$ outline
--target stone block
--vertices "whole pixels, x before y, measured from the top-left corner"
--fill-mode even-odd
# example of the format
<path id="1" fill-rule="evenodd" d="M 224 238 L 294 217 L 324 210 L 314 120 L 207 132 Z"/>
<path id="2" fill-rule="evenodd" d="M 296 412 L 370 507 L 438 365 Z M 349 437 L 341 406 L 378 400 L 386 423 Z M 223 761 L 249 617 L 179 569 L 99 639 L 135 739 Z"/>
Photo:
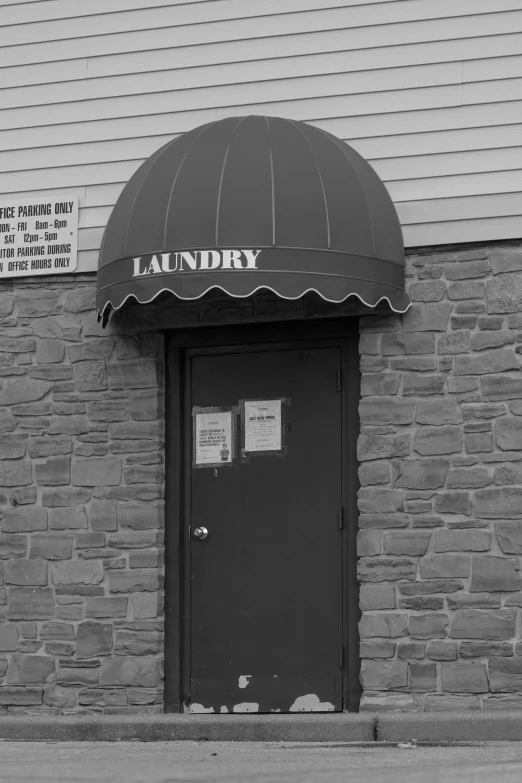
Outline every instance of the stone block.
<path id="1" fill-rule="evenodd" d="M 0 535 L 0 560 L 9 560 L 13 558 L 22 558 L 26 557 L 27 549 L 27 539 L 26 535 L 9 534 L 5 535 Z"/>
<path id="2" fill-rule="evenodd" d="M 522 379 L 508 376 L 496 375 L 480 378 L 482 394 L 484 401 L 493 401 L 514 399 L 518 399 L 522 398 Z"/>
<path id="3" fill-rule="evenodd" d="M 435 335 L 426 332 L 416 333 L 395 332 L 382 335 L 382 356 L 396 355 L 427 354 L 434 353 L 435 349 Z"/>
<path id="4" fill-rule="evenodd" d="M 390 462 L 371 462 L 361 464 L 358 470 L 359 479 L 361 486 L 365 486 L 379 484 L 389 484 L 391 479 Z M 522 475 L 521 477 L 521 484 L 522 482 Z"/>
<path id="5" fill-rule="evenodd" d="M 414 440 L 414 450 L 424 456 L 439 455 L 444 455 L 455 452 L 460 452 L 462 447 L 462 437 L 460 428 L 455 426 L 440 426 L 436 427 L 421 427 L 416 432 Z"/>
<path id="6" fill-rule="evenodd" d="M 62 562 L 52 567 L 52 577 L 54 585 L 75 585 L 79 584 L 92 585 L 98 584 L 103 580 L 104 572 L 102 565 L 99 561 L 70 560 L 72 561 Z"/>
<path id="7" fill-rule="evenodd" d="M 372 514 L 392 513 L 402 510 L 403 494 L 398 490 L 374 488 L 363 488 L 358 491 L 358 505 L 361 513 Z"/>
<path id="8" fill-rule="evenodd" d="M 6 681 L 10 684 L 44 684 L 55 674 L 55 662 L 53 657 L 41 655 L 34 655 L 12 654 L 10 660 Z"/>
<path id="9" fill-rule="evenodd" d="M 379 530 L 359 530 L 357 534 L 357 552 L 358 556 L 372 556 L 381 554 L 381 534 Z"/>
<path id="10" fill-rule="evenodd" d="M 483 699 L 483 710 L 490 712 L 495 711 L 512 712 L 522 709 L 522 697 L 516 694 L 509 694 L 504 695 L 491 695 Z"/>
<path id="11" fill-rule="evenodd" d="M 384 553 L 388 555 L 407 555 L 413 557 L 423 555 L 426 553 L 431 536 L 431 532 L 421 530 L 415 531 L 403 531 L 384 533 Z"/>
<path id="12" fill-rule="evenodd" d="M 359 606 L 362 612 L 383 609 L 394 609 L 396 606 L 395 589 L 393 585 L 376 584 L 369 583 L 360 585 L 359 602 Z M 139 597 L 141 594 L 133 594 Z M 142 595 L 152 595 L 148 593 Z"/>
<path id="13" fill-rule="evenodd" d="M 478 454 L 493 451 L 493 434 L 490 432 L 473 432 L 464 434 L 464 447 L 467 454 Z"/>
<path id="14" fill-rule="evenodd" d="M 40 638 L 43 640 L 50 640 L 71 641 L 75 639 L 75 632 L 74 627 L 71 623 L 55 622 L 42 623 L 43 624 L 40 630 Z"/>
<path id="15" fill-rule="evenodd" d="M 477 517 L 488 519 L 514 519 L 522 517 L 522 487 L 509 487 L 484 489 L 477 491 L 475 495 L 475 512 Z"/>
<path id="16" fill-rule="evenodd" d="M 10 494 L 10 501 L 12 506 L 16 507 L 20 505 L 31 505 L 36 503 L 36 486 L 26 486 L 13 489 Z"/>
<path id="17" fill-rule="evenodd" d="M 392 370 L 411 372 L 433 372 L 437 370 L 437 361 L 436 357 L 400 357 L 398 358 L 391 359 L 390 365 Z M 364 371 L 362 365 L 360 370 Z"/>
<path id="18" fill-rule="evenodd" d="M 491 658 L 489 662 L 489 675 L 490 689 L 492 693 L 505 692 L 517 692 L 522 690 L 522 657 L 507 658 L 505 657 Z"/>
<path id="19" fill-rule="evenodd" d="M 106 400 L 95 400 L 88 403 L 87 408 L 88 418 L 92 421 L 108 422 L 108 423 L 125 421 L 129 419 L 128 401 L 125 399 L 110 399 Z"/>
<path id="20" fill-rule="evenodd" d="M 67 456 L 57 456 L 55 457 L 49 457 L 45 462 L 34 465 L 35 477 L 37 484 L 42 485 L 54 486 L 59 485 L 69 485 L 71 477 L 71 459 Z"/>
<path id="21" fill-rule="evenodd" d="M 70 362 L 74 363 L 86 361 L 100 361 L 105 362 L 109 360 L 113 350 L 115 342 L 113 338 L 97 338 L 99 339 L 89 340 L 81 344 L 75 345 L 71 345 L 67 347 L 67 355 Z"/>
<path id="22" fill-rule="evenodd" d="M 84 706 L 111 707 L 121 707 L 127 704 L 127 697 L 125 689 L 116 689 L 112 690 L 105 688 L 86 689 L 81 690 L 78 695 L 78 704 Z"/>
<path id="23" fill-rule="evenodd" d="M 50 364 L 48 365 L 38 365 L 29 368 L 28 373 L 29 377 L 32 378 L 53 382 L 68 380 L 72 377 L 72 368 L 68 365 Z"/>
<path id="24" fill-rule="evenodd" d="M 90 285 L 77 286 L 73 289 L 68 291 L 63 300 L 63 310 L 69 312 L 76 313 L 94 310 L 95 308 L 95 288 L 93 284 L 88 284 Z"/>
<path id="25" fill-rule="evenodd" d="M 464 420 L 483 419 L 491 419 L 503 416 L 506 412 L 506 407 L 502 404 L 479 404 L 475 405 L 471 404 L 472 405 L 462 405 L 461 408 Z M 516 406 L 519 403 L 515 403 Z"/>
<path id="26" fill-rule="evenodd" d="M 380 637 L 389 638 L 393 638 L 407 635 L 407 631 L 408 617 L 407 613 L 383 613 L 379 614 L 367 614 L 363 615 L 359 623 L 360 638 Z"/>
<path id="27" fill-rule="evenodd" d="M 446 375 L 425 375 L 405 374 L 403 377 L 403 396 L 425 396 L 435 394 L 443 394 L 446 382 Z"/>
<path id="28" fill-rule="evenodd" d="M 441 663 L 442 690 L 451 693 L 487 693 L 489 689 L 485 663 L 470 661 L 468 662 L 446 663 Z"/>
<path id="29" fill-rule="evenodd" d="M 420 659 L 425 658 L 426 644 L 423 642 L 406 640 L 404 641 L 399 641 L 397 645 L 397 658 L 401 660 Z"/>
<path id="30" fill-rule="evenodd" d="M 445 638 L 449 619 L 447 615 L 443 613 L 432 612 L 430 613 L 413 615 L 409 616 L 408 629 L 409 636 L 415 639 L 424 639 Z"/>
<path id="31" fill-rule="evenodd" d="M 0 522 L 3 533 L 20 533 L 47 530 L 47 510 L 39 507 L 25 507 L 23 508 L 3 508 Z"/>
<path id="32" fill-rule="evenodd" d="M 522 418 L 515 416 L 504 416 L 497 420 L 495 428 L 496 432 L 496 443 L 499 448 L 506 451 L 518 450 L 522 449 Z"/>
<path id="33" fill-rule="evenodd" d="M 75 708 L 77 704 L 76 692 L 74 688 L 61 686 L 52 684 L 52 685 L 45 685 L 43 700 L 48 706 L 60 709 Z"/>
<path id="34" fill-rule="evenodd" d="M 119 485 L 121 481 L 121 459 L 117 457 L 102 457 L 85 460 L 78 460 L 74 462 L 72 470 L 72 483 L 76 486 L 112 486 Z"/>
<path id="35" fill-rule="evenodd" d="M 472 510 L 472 505 L 470 495 L 468 492 L 444 492 L 436 496 L 434 506 L 436 513 L 459 514 L 470 515 Z"/>
<path id="36" fill-rule="evenodd" d="M 138 656 L 156 654 L 161 652 L 163 638 L 161 634 L 148 630 L 144 632 L 124 629 L 117 629 L 115 641 L 115 655 L 136 655 Z"/>
<path id="37" fill-rule="evenodd" d="M 481 641 L 464 641 L 460 644 L 459 651 L 460 657 L 465 659 L 474 658 L 509 657 L 513 657 L 513 644 L 509 642 Z"/>
<path id="38" fill-rule="evenodd" d="M 104 362 L 96 361 L 84 361 L 75 365 L 74 370 L 74 381 L 75 387 L 78 391 L 83 392 L 106 390 L 108 387 L 106 366 Z"/>
<path id="39" fill-rule="evenodd" d="M 31 687 L 18 687 L 2 686 L 0 689 L 0 706 L 34 706 L 42 704 L 43 692 L 43 688 Z"/>
<path id="40" fill-rule="evenodd" d="M 417 710 L 417 705 L 411 694 L 403 693 L 377 693 L 363 694 L 360 704 L 360 712 L 371 712 L 375 713 L 400 711 L 403 712 L 409 711 L 411 712 Z"/>
<path id="41" fill-rule="evenodd" d="M 0 406 L 18 404 L 42 399 L 51 389 L 51 384 L 42 380 L 24 378 L 5 381 L 0 389 Z"/>
<path id="42" fill-rule="evenodd" d="M 448 287 L 447 292 L 449 300 L 484 299 L 485 287 L 483 282 L 472 280 L 463 280 L 461 281 L 453 282 Z"/>
<path id="43" fill-rule="evenodd" d="M 413 416 L 416 404 L 414 400 L 407 400 L 396 397 L 367 397 L 361 399 L 359 407 L 360 420 L 363 425 L 411 424 L 413 421 Z"/>
<path id="44" fill-rule="evenodd" d="M 84 506 L 72 506 L 74 507 L 57 508 L 50 510 L 50 529 L 57 530 L 78 529 L 87 528 L 88 524 L 88 517 Z"/>
<path id="45" fill-rule="evenodd" d="M 430 302 L 419 304 L 413 304 L 405 314 L 402 319 L 404 332 L 440 331 L 444 332 L 447 330 L 448 322 L 452 307 L 451 303 L 447 302 Z"/>
<path id="46" fill-rule="evenodd" d="M 478 259 L 478 260 L 456 263 L 444 264 L 444 271 L 446 279 L 451 280 L 462 280 L 476 278 L 481 278 L 487 276 L 490 272 L 490 264 L 488 259 Z"/>
<path id="47" fill-rule="evenodd" d="M 499 557 L 488 555 L 474 555 L 472 559 L 472 574 L 470 591 L 475 592 L 518 591 L 522 588 L 522 578 L 520 574 L 520 564 L 518 558 L 510 557 Z"/>
<path id="48" fill-rule="evenodd" d="M 490 549 L 491 541 L 491 535 L 489 531 L 477 529 L 457 530 L 440 529 L 435 532 L 435 541 L 434 548 L 436 553 L 474 551 L 474 552 L 487 551 Z"/>
<path id="49" fill-rule="evenodd" d="M 489 351 L 483 351 L 480 355 L 459 356 L 455 357 L 454 375 L 483 375 L 500 373 L 512 370 L 520 370 L 520 362 L 514 350 L 510 348 L 503 348 Z"/>
<path id="50" fill-rule="evenodd" d="M 11 411 L 5 409 L 0 411 L 0 435 L 3 435 L 4 433 L 11 432 L 15 430 L 17 426 L 17 419 L 12 415 Z"/>
<path id="51" fill-rule="evenodd" d="M 449 489 L 470 488 L 481 488 L 487 486 L 492 483 L 493 479 L 485 468 L 479 467 L 474 467 L 470 469 L 462 468 L 454 469 L 449 472 L 447 485 Z"/>
<path id="52" fill-rule="evenodd" d="M 128 598 L 123 596 L 102 596 L 98 597 L 88 597 L 85 601 L 85 616 L 89 618 L 125 618 L 127 614 L 127 610 Z M 145 596 L 153 596 L 156 594 L 146 593 Z M 133 594 L 139 596 L 142 594 Z"/>
<path id="53" fill-rule="evenodd" d="M 90 660 L 83 660 L 79 663 L 85 663 L 85 668 L 71 668 L 64 666 L 70 662 L 66 660 L 60 660 L 60 666 L 58 669 L 56 678 L 57 682 L 68 686 L 77 685 L 98 685 L 100 677 L 100 668 L 89 668 Z"/>
<path id="54" fill-rule="evenodd" d="M 154 592 L 160 587 L 158 574 L 150 571 L 144 571 L 135 570 L 131 571 L 124 571 L 112 572 L 110 575 L 110 593 L 127 593 L 147 591 Z"/>
<path id="55" fill-rule="evenodd" d="M 100 681 L 101 686 L 119 685 L 124 686 L 138 686 L 148 688 L 157 687 L 160 680 L 159 661 L 154 658 L 142 658 L 130 656 L 117 656 L 103 659 Z"/>
<path id="56" fill-rule="evenodd" d="M 135 420 L 143 421 L 160 419 L 163 415 L 163 405 L 162 398 L 155 389 L 150 390 L 145 390 L 132 393 L 129 399 L 129 409 L 131 417 Z"/>
<path id="57" fill-rule="evenodd" d="M 361 582 L 379 582 L 394 581 L 400 579 L 414 580 L 416 572 L 416 562 L 402 558 L 361 558 L 358 563 L 358 577 Z"/>
<path id="58" fill-rule="evenodd" d="M 362 461 L 380 459 L 388 459 L 409 456 L 410 452 L 410 435 L 407 431 L 396 435 L 363 435 L 359 436 L 357 447 L 358 453 L 358 459 Z"/>
<path id="59" fill-rule="evenodd" d="M 16 559 L 6 562 L 5 581 L 6 584 L 23 586 L 34 585 L 47 585 L 47 564 L 45 560 Z"/>
<path id="60" fill-rule="evenodd" d="M 90 658 L 111 653 L 113 645 L 112 624 L 106 623 L 100 623 L 92 621 L 85 621 L 78 625 L 76 638 L 77 650 L 77 659 Z"/>
<path id="61" fill-rule="evenodd" d="M 6 624 L 4 623 L 0 625 L 0 652 L 9 652 L 16 651 L 17 649 L 19 633 L 16 625 Z"/>
<path id="62" fill-rule="evenodd" d="M 164 480 L 164 471 L 163 466 L 157 465 L 132 465 L 124 468 L 124 480 L 127 485 L 138 484 L 162 484 Z"/>
<path id="63" fill-rule="evenodd" d="M 0 487 L 15 487 L 26 486 L 32 484 L 32 465 L 30 461 L 20 460 L 13 461 L 0 461 Z"/>
<path id="64" fill-rule="evenodd" d="M 409 662 L 409 674 L 410 690 L 413 692 L 424 692 L 437 691 L 436 663 L 431 663 Z"/>
<path id="65" fill-rule="evenodd" d="M 437 353 L 443 355 L 450 355 L 470 352 L 470 332 L 467 330 L 459 330 L 440 336 L 437 343 Z"/>
<path id="66" fill-rule="evenodd" d="M 412 521 L 412 528 L 433 528 L 440 527 L 444 526 L 444 522 L 441 517 L 433 516 L 415 516 Z"/>
<path id="67" fill-rule="evenodd" d="M 117 503 L 113 500 L 97 500 L 93 499 L 91 506 L 91 526 L 94 531 L 113 531 L 117 530 Z"/>
<path id="68" fill-rule="evenodd" d="M 64 488 L 52 490 L 44 490 L 42 497 L 42 505 L 51 508 L 62 508 L 80 505 L 85 503 L 90 500 L 91 494 L 88 490 L 76 488 L 64 487 Z"/>
<path id="69" fill-rule="evenodd" d="M 471 347 L 473 351 L 479 351 L 488 350 L 501 347 L 505 345 L 511 345 L 514 341 L 514 334 L 509 331 L 487 331 L 473 334 L 471 340 Z"/>
<path id="70" fill-rule="evenodd" d="M 449 635 L 453 638 L 464 639 L 480 639 L 502 641 L 510 639 L 515 636 L 516 609 L 496 609 L 491 611 L 471 609 L 459 609 L 454 616 L 451 631 Z"/>
<path id="71" fill-rule="evenodd" d="M 161 385 L 161 366 L 151 359 L 142 359 L 138 361 L 131 361 L 107 365 L 109 389 L 134 389 L 149 388 Z"/>
<path id="72" fill-rule="evenodd" d="M 446 292 L 446 285 L 441 279 L 436 279 L 424 282 L 411 284 L 409 291 L 409 295 L 412 302 L 435 302 L 443 299 Z"/>
<path id="73" fill-rule="evenodd" d="M 404 514 L 364 514 L 359 516 L 359 525 L 360 529 L 374 529 L 397 528 L 403 528 L 408 527 L 409 521 L 409 517 Z"/>
<path id="74" fill-rule="evenodd" d="M 0 438 L 0 460 L 11 459 L 18 459 L 25 456 L 27 444 L 27 435 L 21 434 L 4 434 Z"/>
<path id="75" fill-rule="evenodd" d="M 154 619 L 161 613 L 159 601 L 159 594 L 157 593 L 143 592 L 145 593 L 134 593 L 130 596 L 130 600 L 132 615 L 135 620 L 150 619 Z"/>
<path id="76" fill-rule="evenodd" d="M 470 567 L 468 555 L 459 554 L 435 554 L 424 557 L 420 562 L 420 575 L 422 579 L 440 579 L 456 577 L 460 577 L 465 578 L 469 576 Z"/>
<path id="77" fill-rule="evenodd" d="M 463 419 L 462 414 L 459 407 L 453 399 L 449 398 L 438 398 L 431 400 L 426 399 L 418 401 L 415 417 L 415 421 L 420 424 L 443 425 L 460 424 Z M 396 422 L 399 423 L 410 423 L 408 422 Z"/>
<path id="78" fill-rule="evenodd" d="M 422 490 L 440 488 L 444 486 L 449 467 L 449 460 L 442 458 L 436 459 L 412 460 L 401 460 L 395 468 L 397 471 L 394 486 L 399 487 Z"/>
<path id="79" fill-rule="evenodd" d="M 435 640 L 428 641 L 427 650 L 427 657 L 432 660 L 441 661 L 449 661 L 456 660 L 458 655 L 458 645 L 456 642 Z"/>
<path id="80" fill-rule="evenodd" d="M 38 341 L 36 351 L 36 361 L 40 364 L 45 364 L 58 363 L 62 361 L 64 356 L 64 346 L 62 341 L 57 339 L 50 339 L 46 338 Z"/>
<path id="81" fill-rule="evenodd" d="M 380 690 L 390 690 L 407 687 L 408 681 L 408 676 L 407 663 L 402 661 L 383 661 L 363 660 L 361 663 L 361 672 L 360 677 L 364 688 Z"/>
<path id="82" fill-rule="evenodd" d="M 47 532 L 45 533 L 34 533 L 31 538 L 30 552 L 29 557 L 38 559 L 39 558 L 46 560 L 61 560 L 70 559 L 72 555 L 73 534 L 64 532 Z"/>
<path id="83" fill-rule="evenodd" d="M 400 384 L 401 374 L 389 372 L 388 373 L 380 372 L 376 372 L 371 374 L 364 374 L 361 379 L 361 396 L 372 396 L 393 395 L 397 393 Z"/>
<path id="84" fill-rule="evenodd" d="M 89 432 L 89 424 L 87 418 L 84 416 L 77 416 L 67 415 L 65 416 L 58 416 L 52 419 L 48 431 L 50 435 L 80 435 Z"/>
<path id="85" fill-rule="evenodd" d="M 488 281 L 486 293 L 487 312 L 490 314 L 503 313 L 513 313 L 522 311 L 522 280 L 519 275 L 514 275 L 504 274 L 501 277 Z"/>
<path id="86" fill-rule="evenodd" d="M 9 592 L 7 616 L 7 620 L 42 620 L 52 618 L 54 613 L 54 597 L 51 588 L 31 587 L 12 587 Z"/>
<path id="87" fill-rule="evenodd" d="M 518 521 L 504 521 L 496 522 L 494 526 L 500 548 L 505 554 L 522 554 L 522 520 Z"/>
<path id="88" fill-rule="evenodd" d="M 375 640 L 372 639 L 368 640 L 361 640 L 359 647 L 359 658 L 386 659 L 394 657 L 395 647 L 395 641 L 384 639 L 379 639 Z"/>
<path id="89" fill-rule="evenodd" d="M 68 436 L 38 436 L 30 438 L 28 442 L 29 454 L 31 458 L 36 459 L 52 456 L 65 455 L 72 453 L 72 438 Z"/>
<path id="90" fill-rule="evenodd" d="M 442 610 L 444 607 L 443 597 L 431 595 L 429 596 L 415 596 L 399 599 L 399 608 L 404 609 L 409 609 L 417 611 Z"/>

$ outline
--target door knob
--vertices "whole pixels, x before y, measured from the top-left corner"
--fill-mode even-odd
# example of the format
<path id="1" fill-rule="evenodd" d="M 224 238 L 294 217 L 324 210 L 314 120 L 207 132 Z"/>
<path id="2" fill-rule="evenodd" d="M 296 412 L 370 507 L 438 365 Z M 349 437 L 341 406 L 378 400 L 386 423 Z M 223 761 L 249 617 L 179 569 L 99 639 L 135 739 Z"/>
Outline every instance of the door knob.
<path id="1" fill-rule="evenodd" d="M 198 527 L 194 529 L 194 535 L 197 539 L 202 540 L 206 539 L 208 537 L 209 533 L 208 529 L 205 527 Z"/>

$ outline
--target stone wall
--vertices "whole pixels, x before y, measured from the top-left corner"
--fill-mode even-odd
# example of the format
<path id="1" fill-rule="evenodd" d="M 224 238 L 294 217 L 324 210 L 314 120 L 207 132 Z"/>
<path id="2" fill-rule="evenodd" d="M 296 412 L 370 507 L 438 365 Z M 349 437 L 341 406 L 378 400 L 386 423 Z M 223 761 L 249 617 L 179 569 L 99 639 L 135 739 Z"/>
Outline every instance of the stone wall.
<path id="1" fill-rule="evenodd" d="M 464 710 L 522 709 L 522 577 L 520 557 L 522 550 L 522 246 L 499 246 L 411 255 L 407 260 L 407 282 L 413 305 L 405 316 L 361 318 L 362 399 L 361 404 L 359 573 L 361 584 L 361 680 L 364 688 L 361 709 Z"/>
<path id="2" fill-rule="evenodd" d="M 41 278 L 35 282 L 5 281 L 0 287 L 0 637 L 0 712 L 163 712 L 162 673 L 163 631 L 163 440 L 162 339 L 158 333 L 141 335 L 117 318 L 105 334 L 96 323 L 94 311 L 95 277 Z"/>

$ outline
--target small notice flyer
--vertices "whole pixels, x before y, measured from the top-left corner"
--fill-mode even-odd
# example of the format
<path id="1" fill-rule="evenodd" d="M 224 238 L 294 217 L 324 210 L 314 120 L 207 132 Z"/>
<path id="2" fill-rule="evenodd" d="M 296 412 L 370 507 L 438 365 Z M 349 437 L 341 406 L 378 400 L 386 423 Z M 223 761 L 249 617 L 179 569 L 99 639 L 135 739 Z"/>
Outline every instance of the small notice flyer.
<path id="1" fill-rule="evenodd" d="M 194 437 L 195 441 L 194 456 L 194 466 L 214 466 L 231 464 L 233 460 L 233 410 L 222 410 L 216 409 L 211 412 L 203 410 L 194 412 Z"/>
<path id="2" fill-rule="evenodd" d="M 248 400 L 244 401 L 244 442 L 243 451 L 247 453 L 269 451 L 280 451 L 282 447 L 282 400 L 277 398 L 272 400 L 256 401 Z"/>

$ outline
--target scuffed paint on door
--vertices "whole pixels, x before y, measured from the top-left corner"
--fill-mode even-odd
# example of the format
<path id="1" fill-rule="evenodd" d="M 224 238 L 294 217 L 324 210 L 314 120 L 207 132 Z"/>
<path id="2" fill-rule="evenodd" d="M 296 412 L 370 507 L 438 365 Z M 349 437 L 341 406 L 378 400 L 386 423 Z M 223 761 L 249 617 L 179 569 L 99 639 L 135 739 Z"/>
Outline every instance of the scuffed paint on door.
<path id="1" fill-rule="evenodd" d="M 334 711 L 334 705 L 329 702 L 321 702 L 318 696 L 314 694 L 309 694 L 298 697 L 288 710 L 291 712 L 325 712 Z"/>
<path id="2" fill-rule="evenodd" d="M 213 707 L 205 708 L 202 704 L 196 703 L 192 703 L 190 706 L 190 714 L 196 714 L 213 713 L 215 712 Z"/>
<path id="3" fill-rule="evenodd" d="M 249 683 L 249 681 L 252 676 L 253 675 L 240 675 L 239 680 L 238 687 L 242 689 L 247 687 Z"/>
<path id="4" fill-rule="evenodd" d="M 254 702 L 245 702 L 234 705 L 233 710 L 234 713 L 250 713 L 259 712 L 259 704 Z"/>

